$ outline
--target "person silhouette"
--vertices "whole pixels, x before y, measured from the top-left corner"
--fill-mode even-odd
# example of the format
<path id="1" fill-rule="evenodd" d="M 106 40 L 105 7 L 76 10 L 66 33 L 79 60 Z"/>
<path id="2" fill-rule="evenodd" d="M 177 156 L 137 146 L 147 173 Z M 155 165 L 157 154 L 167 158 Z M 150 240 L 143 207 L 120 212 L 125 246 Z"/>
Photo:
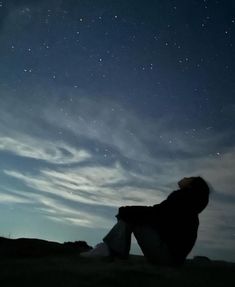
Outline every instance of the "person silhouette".
<path id="1" fill-rule="evenodd" d="M 167 198 L 159 204 L 151 206 L 128 206 L 120 207 L 116 216 L 118 221 L 110 231 L 103 239 L 102 243 L 97 244 L 95 248 L 88 252 L 82 254 L 82 256 L 89 257 L 99 257 L 106 256 L 127 259 L 129 254 L 131 243 L 131 234 L 133 233 L 144 255 L 150 263 L 162 265 L 176 266 L 183 264 L 187 256 L 192 249 L 196 241 L 199 224 L 198 214 L 204 210 L 208 203 L 210 190 L 205 180 L 200 177 L 185 177 L 178 182 L 179 189 L 171 193 Z"/>

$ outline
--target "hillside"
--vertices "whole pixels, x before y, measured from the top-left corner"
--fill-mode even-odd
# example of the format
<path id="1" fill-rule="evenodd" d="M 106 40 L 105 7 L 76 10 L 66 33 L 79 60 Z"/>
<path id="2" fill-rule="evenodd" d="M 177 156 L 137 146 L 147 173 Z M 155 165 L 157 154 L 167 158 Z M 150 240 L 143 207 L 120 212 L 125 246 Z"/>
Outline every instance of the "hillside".
<path id="1" fill-rule="evenodd" d="M 223 262 L 215 262 L 201 263 L 188 260 L 183 267 L 177 268 L 159 267 L 148 264 L 142 256 L 130 256 L 129 261 L 116 261 L 110 262 L 103 260 L 82 258 L 78 255 L 65 255 L 61 256 L 55 256 L 40 258 L 0 259 L 0 286 L 35 286 L 52 287 L 67 286 L 71 287 L 80 286 L 94 286 L 98 287 L 125 286 L 166 286 L 195 286 L 199 287 L 203 286 L 207 287 L 211 286 L 215 287 L 230 286 L 235 286 L 235 264 Z"/>
<path id="2" fill-rule="evenodd" d="M 86 242 L 82 241 L 60 243 L 37 239 L 22 238 L 16 239 L 9 239 L 0 237 L 0 286 L 6 287 L 11 286 L 17 287 L 22 286 L 38 287 L 69 286 L 69 287 L 82 286 L 110 287 L 121 286 L 160 286 L 185 286 L 210 287 L 235 286 L 235 263 L 230 263 L 219 261 L 212 261 L 205 257 L 198 257 L 193 260 L 187 260 L 183 266 L 175 268 L 171 267 L 161 267 L 149 264 L 143 256 L 139 256 L 131 255 L 128 260 L 91 259 L 81 257 L 79 253 L 91 249 Z"/>

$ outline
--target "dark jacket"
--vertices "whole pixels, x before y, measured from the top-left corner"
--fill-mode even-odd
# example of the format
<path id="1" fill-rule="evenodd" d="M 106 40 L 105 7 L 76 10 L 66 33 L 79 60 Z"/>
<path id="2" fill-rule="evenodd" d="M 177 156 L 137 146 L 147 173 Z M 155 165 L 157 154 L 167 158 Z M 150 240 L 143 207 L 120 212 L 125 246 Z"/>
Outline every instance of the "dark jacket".
<path id="1" fill-rule="evenodd" d="M 192 249 L 196 241 L 199 222 L 198 215 L 206 206 L 208 202 L 208 196 L 199 192 L 186 189 L 182 189 L 172 192 L 167 199 L 160 203 L 152 206 L 132 206 L 120 207 L 117 218 L 122 220 L 131 224 L 143 224 L 151 226 L 157 230 L 161 238 L 167 245 L 171 253 L 173 260 L 173 264 L 179 264 L 183 263 L 186 257 Z"/>

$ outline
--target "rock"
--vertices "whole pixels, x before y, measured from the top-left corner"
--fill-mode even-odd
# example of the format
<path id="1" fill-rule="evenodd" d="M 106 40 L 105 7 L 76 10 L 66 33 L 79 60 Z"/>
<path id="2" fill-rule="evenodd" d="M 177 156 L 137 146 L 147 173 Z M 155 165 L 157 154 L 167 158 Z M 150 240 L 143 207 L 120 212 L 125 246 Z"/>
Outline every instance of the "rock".
<path id="1" fill-rule="evenodd" d="M 79 250 L 79 252 L 84 252 L 88 251 L 92 249 L 92 247 L 88 245 L 86 241 L 77 241 L 73 242 L 64 242 L 64 244 L 63 244 L 65 247 L 72 248 Z"/>
<path id="2" fill-rule="evenodd" d="M 201 264 L 211 263 L 211 261 L 208 257 L 204 256 L 194 256 L 193 261 L 193 262 Z"/>

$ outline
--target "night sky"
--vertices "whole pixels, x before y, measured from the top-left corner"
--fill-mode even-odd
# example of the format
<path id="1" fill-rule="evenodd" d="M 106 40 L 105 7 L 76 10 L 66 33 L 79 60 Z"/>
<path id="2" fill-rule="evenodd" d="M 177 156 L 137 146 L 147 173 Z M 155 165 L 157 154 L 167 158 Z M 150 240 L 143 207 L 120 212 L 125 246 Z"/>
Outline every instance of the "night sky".
<path id="1" fill-rule="evenodd" d="M 186 176 L 203 176 L 213 188 L 209 205 L 200 216 L 198 240 L 190 256 L 204 255 L 214 259 L 235 260 L 235 175 L 235 127 L 235 1 L 231 0 L 149 0 L 145 1 L 131 0 L 49 0 L 36 1 L 3 0 L 0 4 L 0 236 L 16 237 L 33 237 L 57 241 L 85 240 L 91 245 L 98 243 L 116 221 L 117 208 L 122 205 L 151 205 L 159 203 L 172 191 L 176 189 L 178 180 Z M 139 252 L 134 242 L 133 252 Z"/>

